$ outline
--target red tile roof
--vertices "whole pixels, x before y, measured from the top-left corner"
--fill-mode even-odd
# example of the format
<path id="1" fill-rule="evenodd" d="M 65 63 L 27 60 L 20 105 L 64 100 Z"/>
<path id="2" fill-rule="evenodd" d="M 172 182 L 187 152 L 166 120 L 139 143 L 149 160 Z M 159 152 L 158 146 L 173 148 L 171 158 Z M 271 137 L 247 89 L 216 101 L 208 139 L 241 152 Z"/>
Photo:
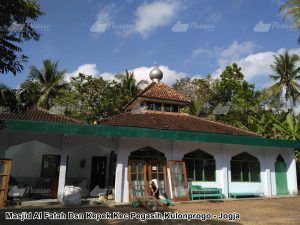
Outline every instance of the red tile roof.
<path id="1" fill-rule="evenodd" d="M 142 97 L 157 99 L 162 100 L 168 100 L 185 103 L 190 103 L 190 99 L 183 95 L 177 91 L 171 88 L 165 84 L 161 82 L 155 83 L 157 82 L 153 82 L 147 86 L 144 90 L 129 103 L 125 106 L 125 108 L 129 107 L 137 98 Z"/>
<path id="2" fill-rule="evenodd" d="M 189 103 L 190 101 L 191 100 L 177 91 L 171 88 L 165 84 L 160 82 L 157 83 L 153 82 L 145 88 L 139 96 L 140 97 L 144 97 L 160 99 L 176 101 L 185 102 Z"/>
<path id="3" fill-rule="evenodd" d="M 32 108 L 30 109 L 29 109 L 24 112 L 20 112 L 16 113 L 12 112 L 6 113 L 0 113 L 0 120 L 20 120 L 39 121 L 50 122 L 65 123 L 78 124 L 82 124 L 86 122 L 79 120 L 71 118 L 68 117 L 63 115 L 53 114 L 48 111 L 44 109 L 38 108 Z"/>
<path id="4" fill-rule="evenodd" d="M 186 131 L 197 132 L 212 133 L 221 134 L 237 135 L 246 136 L 261 136 L 253 132 L 248 131 L 237 128 L 229 125 L 209 120 L 204 118 L 194 116 L 184 113 L 159 112 L 157 111 L 140 111 L 135 113 L 131 112 L 123 113 L 115 116 L 98 121 L 98 125 L 123 126 L 131 127 L 146 128 L 166 130 Z"/>

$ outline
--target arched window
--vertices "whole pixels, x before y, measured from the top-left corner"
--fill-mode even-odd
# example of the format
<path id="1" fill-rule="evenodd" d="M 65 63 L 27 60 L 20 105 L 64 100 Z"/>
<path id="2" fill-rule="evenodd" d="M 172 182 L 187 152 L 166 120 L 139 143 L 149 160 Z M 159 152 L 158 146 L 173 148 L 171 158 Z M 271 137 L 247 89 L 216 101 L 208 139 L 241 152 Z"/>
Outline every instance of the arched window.
<path id="1" fill-rule="evenodd" d="M 215 164 L 215 160 L 213 156 L 201 150 L 195 150 L 195 151 L 185 154 L 183 160 L 185 161 L 188 179 L 192 181 L 215 181 L 215 172 L 216 168 Z"/>
<path id="2" fill-rule="evenodd" d="M 165 154 L 149 146 L 147 146 L 142 148 L 141 148 L 130 153 L 129 158 L 129 159 L 136 160 L 149 160 L 156 159 L 156 160 L 160 159 L 165 160 Z"/>
<path id="3" fill-rule="evenodd" d="M 257 158 L 245 152 L 242 153 L 232 157 L 231 162 L 231 181 L 240 182 L 260 182 L 260 164 Z"/>

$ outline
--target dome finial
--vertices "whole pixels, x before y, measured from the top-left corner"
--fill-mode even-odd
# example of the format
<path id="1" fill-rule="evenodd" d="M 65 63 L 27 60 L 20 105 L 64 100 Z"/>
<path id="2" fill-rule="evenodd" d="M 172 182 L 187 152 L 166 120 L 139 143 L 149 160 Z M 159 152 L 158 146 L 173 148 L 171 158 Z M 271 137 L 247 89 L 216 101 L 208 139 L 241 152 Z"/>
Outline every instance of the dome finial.
<path id="1" fill-rule="evenodd" d="M 163 72 L 160 70 L 158 65 L 156 61 L 154 63 L 154 68 L 151 70 L 149 75 L 151 80 L 156 83 L 160 82 L 160 81 L 163 77 Z"/>

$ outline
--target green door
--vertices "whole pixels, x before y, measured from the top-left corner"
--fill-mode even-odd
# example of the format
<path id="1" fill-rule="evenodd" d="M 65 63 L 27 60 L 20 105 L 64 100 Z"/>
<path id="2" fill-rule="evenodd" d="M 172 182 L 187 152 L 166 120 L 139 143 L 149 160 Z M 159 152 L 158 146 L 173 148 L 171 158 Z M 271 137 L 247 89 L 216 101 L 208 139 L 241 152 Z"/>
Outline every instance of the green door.
<path id="1" fill-rule="evenodd" d="M 284 161 L 283 157 L 280 155 L 279 155 L 276 160 L 275 165 L 276 183 L 277 195 L 286 195 L 288 194 L 287 181 L 286 167 L 286 163 Z"/>

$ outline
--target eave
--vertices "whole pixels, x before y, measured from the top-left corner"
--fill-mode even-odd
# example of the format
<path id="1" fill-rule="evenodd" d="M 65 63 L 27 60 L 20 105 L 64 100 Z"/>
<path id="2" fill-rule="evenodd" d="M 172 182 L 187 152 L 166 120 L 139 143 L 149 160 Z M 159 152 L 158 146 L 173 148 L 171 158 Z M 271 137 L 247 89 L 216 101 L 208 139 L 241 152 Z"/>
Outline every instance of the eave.
<path id="1" fill-rule="evenodd" d="M 300 141 L 286 140 L 270 139 L 259 137 L 242 136 L 222 134 L 208 133 L 195 132 L 183 131 L 165 130 L 142 128 L 119 126 L 106 126 L 98 125 L 76 124 L 68 124 L 36 121 L 16 120 L 6 120 L 6 131 L 11 132 L 28 132 L 48 134 L 78 135 L 89 136 L 121 137 L 151 138 L 156 139 L 162 139 L 180 141 L 203 142 L 244 145 L 289 148 L 300 148 Z"/>

